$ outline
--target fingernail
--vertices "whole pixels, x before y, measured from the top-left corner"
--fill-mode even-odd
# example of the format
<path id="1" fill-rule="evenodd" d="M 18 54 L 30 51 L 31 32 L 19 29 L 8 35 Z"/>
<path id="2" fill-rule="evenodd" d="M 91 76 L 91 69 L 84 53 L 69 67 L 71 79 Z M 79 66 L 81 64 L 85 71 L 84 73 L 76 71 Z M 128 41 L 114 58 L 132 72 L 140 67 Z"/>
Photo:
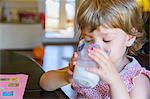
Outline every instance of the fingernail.
<path id="1" fill-rule="evenodd" d="M 88 49 L 88 52 L 91 52 L 91 49 Z"/>
<path id="2" fill-rule="evenodd" d="M 75 62 L 74 60 L 73 65 L 76 65 L 76 61 Z"/>
<path id="3" fill-rule="evenodd" d="M 93 47 L 90 49 L 93 50 Z"/>
<path id="4" fill-rule="evenodd" d="M 75 58 L 77 58 L 77 53 L 75 53 Z"/>
<path id="5" fill-rule="evenodd" d="M 93 48 L 93 50 L 96 50 L 96 48 Z"/>
<path id="6" fill-rule="evenodd" d="M 75 57 L 77 57 L 77 53 L 75 52 L 73 55 L 73 57 L 77 58 Z"/>

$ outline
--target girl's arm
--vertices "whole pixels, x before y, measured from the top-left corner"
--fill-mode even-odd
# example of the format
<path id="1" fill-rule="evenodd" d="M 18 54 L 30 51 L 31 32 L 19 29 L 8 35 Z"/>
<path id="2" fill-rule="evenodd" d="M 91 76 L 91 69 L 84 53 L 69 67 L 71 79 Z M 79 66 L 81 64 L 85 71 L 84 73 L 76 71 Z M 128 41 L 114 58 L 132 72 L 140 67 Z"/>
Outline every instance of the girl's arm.
<path id="1" fill-rule="evenodd" d="M 52 91 L 61 87 L 65 85 L 69 84 L 68 77 L 68 71 L 67 73 L 68 69 L 69 68 L 63 68 L 65 69 L 57 70 L 52 70 L 45 73 L 41 76 L 40 81 L 40 85 L 43 89 L 48 91 Z"/>
<path id="2" fill-rule="evenodd" d="M 70 83 L 71 81 L 72 83 L 72 78 L 74 67 L 76 64 L 77 53 L 75 51 L 74 53 L 71 59 L 70 58 L 69 66 L 65 68 L 57 70 L 52 70 L 45 73 L 41 76 L 40 81 L 40 85 L 43 89 L 48 91 L 52 91 L 61 87 Z"/>
<path id="3" fill-rule="evenodd" d="M 111 99 L 131 99 L 129 95 L 126 87 L 120 77 L 118 76 L 116 80 L 114 78 L 114 81 L 109 84 L 110 88 L 110 89 L 111 93 L 110 91 L 111 95 Z"/>
<path id="4" fill-rule="evenodd" d="M 129 95 L 127 91 L 127 90 L 124 84 L 120 78 L 119 77 L 117 81 L 117 79 L 113 81 L 110 85 L 111 93 L 110 91 L 111 95 L 111 99 L 150 99 L 150 82 L 148 77 L 142 74 L 138 76 L 133 80 L 134 83 L 134 87 L 132 91 L 131 91 Z"/>
<path id="5" fill-rule="evenodd" d="M 136 77 L 133 81 L 134 83 L 134 87 L 130 94 L 131 98 L 132 99 L 150 99 L 150 82 L 149 78 L 145 75 L 144 74 L 140 74 L 140 75 Z"/>

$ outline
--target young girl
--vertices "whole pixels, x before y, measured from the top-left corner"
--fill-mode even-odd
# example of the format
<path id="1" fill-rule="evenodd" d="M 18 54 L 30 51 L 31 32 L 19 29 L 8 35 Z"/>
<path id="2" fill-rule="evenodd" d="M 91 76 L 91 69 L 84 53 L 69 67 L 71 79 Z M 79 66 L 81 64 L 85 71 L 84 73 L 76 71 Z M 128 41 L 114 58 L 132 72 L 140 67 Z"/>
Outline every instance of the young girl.
<path id="1" fill-rule="evenodd" d="M 135 52 L 141 48 L 145 40 L 145 34 L 143 28 L 142 16 L 139 10 L 135 1 L 133 0 L 83 0 L 80 5 L 77 14 L 77 24 L 78 28 L 81 33 L 81 38 L 88 42 L 94 42 L 100 45 L 100 48 L 94 48 L 93 50 L 89 50 L 88 56 L 97 63 L 98 67 L 90 67 L 84 68 L 88 71 L 97 74 L 101 79 L 97 85 L 93 88 L 87 88 L 79 86 L 70 78 L 73 73 L 73 69 L 76 61 L 74 60 L 77 58 L 77 54 L 74 54 L 74 56 L 71 60 L 69 68 L 66 68 L 62 70 L 50 71 L 44 74 L 41 78 L 40 84 L 43 89 L 52 91 L 71 82 L 73 88 L 77 93 L 77 98 L 100 99 L 150 99 L 150 82 L 149 80 L 150 76 L 150 72 L 143 68 L 141 66 L 138 62 L 134 57 L 128 55 L 129 53 L 135 54 Z M 104 51 L 105 50 L 109 51 L 109 55 Z"/>

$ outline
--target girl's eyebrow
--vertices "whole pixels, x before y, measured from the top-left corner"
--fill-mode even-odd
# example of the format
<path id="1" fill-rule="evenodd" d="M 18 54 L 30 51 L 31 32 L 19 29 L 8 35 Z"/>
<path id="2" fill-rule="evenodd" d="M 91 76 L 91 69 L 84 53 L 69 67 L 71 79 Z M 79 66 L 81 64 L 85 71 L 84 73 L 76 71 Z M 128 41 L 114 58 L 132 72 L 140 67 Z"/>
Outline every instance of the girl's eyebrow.
<path id="1" fill-rule="evenodd" d="M 102 33 L 103 34 L 115 34 L 121 32 L 122 32 L 122 30 L 118 28 L 100 28 L 100 30 Z"/>
<path id="2" fill-rule="evenodd" d="M 115 33 L 108 33 L 104 36 L 108 37 L 112 37 L 116 36 Z"/>
<path id="3" fill-rule="evenodd" d="M 123 30 L 119 28 L 102 28 L 98 29 L 99 31 L 99 33 L 100 31 L 102 35 L 108 37 L 114 37 L 118 36 L 118 33 L 123 32 Z"/>
<path id="4" fill-rule="evenodd" d="M 102 33 L 98 34 L 99 35 L 103 35 L 103 37 L 116 37 L 119 31 L 122 31 L 118 28 L 109 28 L 111 29 L 107 28 L 101 28 L 95 31 L 100 32 Z M 81 39 L 86 37 L 93 38 L 94 38 L 94 32 L 82 32 L 82 33 L 80 37 Z"/>

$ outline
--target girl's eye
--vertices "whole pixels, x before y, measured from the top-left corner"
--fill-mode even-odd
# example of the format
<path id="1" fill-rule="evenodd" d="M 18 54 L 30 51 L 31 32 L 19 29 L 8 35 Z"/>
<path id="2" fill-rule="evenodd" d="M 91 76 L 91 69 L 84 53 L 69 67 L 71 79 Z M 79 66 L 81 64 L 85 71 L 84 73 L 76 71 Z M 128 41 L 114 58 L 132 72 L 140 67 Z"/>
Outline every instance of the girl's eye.
<path id="1" fill-rule="evenodd" d="M 111 41 L 111 40 L 102 40 L 106 43 L 112 42 Z"/>

